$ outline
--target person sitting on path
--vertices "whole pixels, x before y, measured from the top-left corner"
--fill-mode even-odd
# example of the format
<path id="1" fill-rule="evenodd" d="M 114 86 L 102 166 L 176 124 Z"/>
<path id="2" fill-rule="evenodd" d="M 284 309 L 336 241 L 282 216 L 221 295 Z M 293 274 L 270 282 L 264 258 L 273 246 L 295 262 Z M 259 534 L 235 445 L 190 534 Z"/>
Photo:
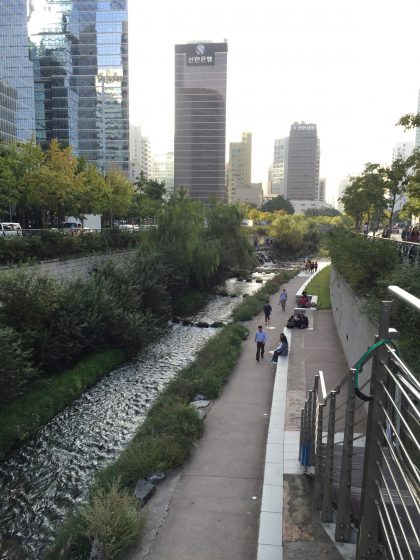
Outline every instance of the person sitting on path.
<path id="1" fill-rule="evenodd" d="M 280 342 L 273 355 L 272 362 L 273 362 L 277 363 L 278 359 L 278 356 L 287 356 L 288 354 L 288 341 L 286 335 L 282 332 L 280 335 Z"/>
<path id="2" fill-rule="evenodd" d="M 299 299 L 298 304 L 299 307 L 308 308 L 311 306 L 310 301 L 305 290 L 304 292 L 303 290 L 301 298 Z"/>
<path id="3" fill-rule="evenodd" d="M 279 301 L 279 305 L 280 303 L 283 311 L 284 312 L 286 308 L 286 304 L 288 297 L 285 287 L 284 289 L 280 292 Z"/>
<path id="4" fill-rule="evenodd" d="M 262 360 L 264 357 L 265 344 L 267 341 L 267 337 L 266 333 L 262 330 L 262 325 L 258 325 L 258 330 L 255 335 L 255 341 L 257 345 L 256 356 L 256 361 L 259 362 L 260 358 L 260 356 Z"/>
<path id="5" fill-rule="evenodd" d="M 267 300 L 263 308 L 264 313 L 265 317 L 265 323 L 268 323 L 270 320 L 270 316 L 272 309 L 272 308 L 268 300 Z"/>

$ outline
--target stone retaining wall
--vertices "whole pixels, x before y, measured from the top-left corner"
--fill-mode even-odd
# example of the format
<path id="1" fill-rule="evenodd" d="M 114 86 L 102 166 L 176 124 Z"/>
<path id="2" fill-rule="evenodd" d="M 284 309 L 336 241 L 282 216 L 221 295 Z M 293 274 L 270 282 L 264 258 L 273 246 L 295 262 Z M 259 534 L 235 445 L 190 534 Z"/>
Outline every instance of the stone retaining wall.
<path id="1" fill-rule="evenodd" d="M 95 268 L 99 268 L 104 263 L 110 260 L 119 264 L 123 264 L 126 259 L 132 254 L 132 250 L 125 250 L 115 252 L 95 254 L 64 260 L 54 259 L 33 264 L 24 264 L 13 266 L 6 266 L 0 267 L 0 273 L 12 270 L 21 270 L 29 274 L 37 272 L 43 274 L 45 274 L 61 283 L 69 281 L 76 278 L 87 278 Z"/>
<path id="2" fill-rule="evenodd" d="M 378 328 L 363 312 L 361 308 L 361 301 L 341 276 L 340 277 L 332 267 L 330 279 L 330 286 L 331 304 L 334 318 L 337 330 L 348 364 L 353 366 L 364 353 L 368 347 L 374 343 Z M 364 369 L 364 378 L 370 374 L 371 366 L 371 359 Z"/>

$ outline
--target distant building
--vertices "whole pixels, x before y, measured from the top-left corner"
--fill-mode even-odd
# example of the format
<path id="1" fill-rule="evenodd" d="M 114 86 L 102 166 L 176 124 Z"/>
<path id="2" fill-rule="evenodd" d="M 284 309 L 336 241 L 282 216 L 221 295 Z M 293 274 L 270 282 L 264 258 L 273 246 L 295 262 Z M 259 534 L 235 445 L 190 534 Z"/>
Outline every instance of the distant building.
<path id="1" fill-rule="evenodd" d="M 393 163 L 397 158 L 401 158 L 404 160 L 406 159 L 413 153 L 415 146 L 414 142 L 398 142 L 393 149 L 392 158 Z"/>
<path id="2" fill-rule="evenodd" d="M 6 81 L 0 80 L 0 139 L 6 142 L 17 140 L 17 90 Z"/>
<path id="3" fill-rule="evenodd" d="M 303 213 L 309 209 L 315 209 L 332 208 L 332 205 L 322 201 L 316 200 L 303 200 L 299 199 L 297 200 L 289 199 L 289 201 L 292 205 L 294 209 L 296 214 Z"/>
<path id="4" fill-rule="evenodd" d="M 27 21 L 28 17 L 27 8 L 27 0 L 0 0 L 0 119 L 0 134 L 3 140 L 29 140 L 35 132 L 35 114 L 33 66 L 30 57 Z"/>
<path id="5" fill-rule="evenodd" d="M 165 154 L 157 154 L 153 155 L 152 160 L 152 167 L 151 178 L 165 183 L 166 196 L 169 196 L 173 194 L 174 190 L 174 152 L 168 152 Z"/>
<path id="6" fill-rule="evenodd" d="M 288 146 L 286 191 L 288 200 L 317 200 L 319 187 L 320 147 L 315 123 L 294 122 L 291 127 Z"/>
<path id="7" fill-rule="evenodd" d="M 227 201 L 225 172 L 226 124 L 226 97 L 227 57 L 228 47 L 227 42 L 219 43 L 204 43 L 179 44 L 175 46 L 175 129 L 174 164 L 174 190 L 184 187 L 191 197 L 206 203 L 214 199 L 221 201 Z"/>
<path id="8" fill-rule="evenodd" d="M 263 192 L 262 183 L 252 183 L 247 186 L 235 188 L 234 197 L 231 202 L 245 202 L 256 205 L 258 208 L 262 206 L 263 198 Z"/>
<path id="9" fill-rule="evenodd" d="M 235 199 L 235 193 L 236 189 L 248 186 L 251 184 L 251 171 L 252 149 L 252 134 L 249 132 L 242 132 L 242 142 L 229 143 L 229 161 L 227 167 L 227 178 L 228 198 L 229 202 Z"/>
<path id="10" fill-rule="evenodd" d="M 146 179 L 150 179 L 152 168 L 151 147 L 149 138 L 142 136 L 141 131 L 141 126 L 130 124 L 130 179 L 133 181 L 143 172 Z"/>
<path id="11" fill-rule="evenodd" d="M 351 181 L 351 177 L 347 176 L 341 180 L 338 186 L 337 197 L 336 209 L 340 211 L 340 212 L 344 212 L 344 205 L 342 201 L 340 200 L 341 198 L 344 194 L 347 187 L 348 186 L 349 186 Z"/>
<path id="12" fill-rule="evenodd" d="M 319 180 L 318 191 L 318 195 L 317 199 L 321 202 L 326 202 L 326 178 L 322 178 Z"/>
<path id="13" fill-rule="evenodd" d="M 101 2 L 94 0 L 39 0 L 29 2 L 29 32 L 31 44 L 31 57 L 34 67 L 36 135 L 37 141 L 45 148 L 54 137 L 62 144 L 71 146 L 76 154 L 85 156 L 88 161 L 96 165 L 104 172 L 113 167 L 118 167 L 128 175 L 129 171 L 129 109 L 128 86 L 128 25 L 127 0 L 116 0 Z"/>
<path id="14" fill-rule="evenodd" d="M 415 148 L 419 148 L 420 146 L 420 127 L 417 127 L 416 130 L 415 144 Z M 420 114 L 420 91 L 419 89 L 418 98 L 418 103 L 417 110 L 417 114 Z"/>
<path id="15" fill-rule="evenodd" d="M 274 149 L 273 162 L 271 166 L 271 193 L 276 196 L 281 195 L 285 198 L 287 197 L 286 189 L 287 179 L 287 167 L 288 151 L 289 137 L 274 140 Z"/>

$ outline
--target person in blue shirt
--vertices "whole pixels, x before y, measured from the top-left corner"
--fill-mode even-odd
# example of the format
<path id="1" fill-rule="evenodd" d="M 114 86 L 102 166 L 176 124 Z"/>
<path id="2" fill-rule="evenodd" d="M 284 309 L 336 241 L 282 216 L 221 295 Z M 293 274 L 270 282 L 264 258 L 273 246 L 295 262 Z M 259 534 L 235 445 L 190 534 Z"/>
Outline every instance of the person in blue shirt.
<path id="1" fill-rule="evenodd" d="M 274 353 L 272 360 L 272 362 L 277 362 L 278 360 L 278 356 L 287 356 L 288 354 L 288 341 L 286 335 L 282 332 L 280 335 L 280 342 Z"/>
<path id="2" fill-rule="evenodd" d="M 262 330 L 262 325 L 258 326 L 258 330 L 255 335 L 255 341 L 257 345 L 256 357 L 256 361 L 259 362 L 261 356 L 261 359 L 265 358 L 264 357 L 265 344 L 267 341 L 267 337 L 266 333 Z"/>

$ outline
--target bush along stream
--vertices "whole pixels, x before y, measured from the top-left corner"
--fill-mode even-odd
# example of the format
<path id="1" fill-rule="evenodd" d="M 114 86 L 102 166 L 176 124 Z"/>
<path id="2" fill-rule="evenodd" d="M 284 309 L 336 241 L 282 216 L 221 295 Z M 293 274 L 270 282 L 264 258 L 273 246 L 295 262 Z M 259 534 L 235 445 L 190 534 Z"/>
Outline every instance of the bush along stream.
<path id="1" fill-rule="evenodd" d="M 157 341 L 151 344 L 128 364 L 113 371 L 40 430 L 36 438 L 11 454 L 7 461 L 0 464 L 0 522 L 1 532 L 0 559 L 40 559 L 68 511 L 85 502 L 93 476 L 102 468 L 112 463 L 126 448 L 138 428 L 144 421 L 151 406 L 171 380 L 184 368 L 193 361 L 197 353 L 218 331 L 214 328 L 201 328 L 171 323 L 168 332 Z M 272 275 L 267 274 L 248 282 L 229 280 L 226 284 L 227 296 L 213 296 L 203 310 L 190 318 L 195 322 L 229 321 L 232 311 L 242 299 L 231 295 L 251 294 L 261 286 L 258 282 Z M 208 395 L 214 395 L 218 388 L 211 392 L 214 377 L 207 373 Z M 179 461 L 185 456 L 185 452 L 178 451 Z"/>

